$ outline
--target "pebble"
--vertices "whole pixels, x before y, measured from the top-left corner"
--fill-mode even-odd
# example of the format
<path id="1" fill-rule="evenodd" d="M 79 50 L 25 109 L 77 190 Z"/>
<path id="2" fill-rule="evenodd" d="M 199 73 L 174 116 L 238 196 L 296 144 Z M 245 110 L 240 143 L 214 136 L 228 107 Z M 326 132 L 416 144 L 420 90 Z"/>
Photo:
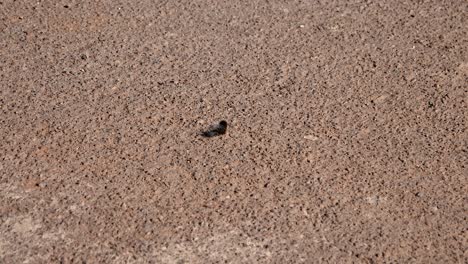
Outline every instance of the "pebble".
<path id="1" fill-rule="evenodd" d="M 315 141 L 319 139 L 319 138 L 313 135 L 307 135 L 303 137 L 306 138 L 304 139 Z"/>

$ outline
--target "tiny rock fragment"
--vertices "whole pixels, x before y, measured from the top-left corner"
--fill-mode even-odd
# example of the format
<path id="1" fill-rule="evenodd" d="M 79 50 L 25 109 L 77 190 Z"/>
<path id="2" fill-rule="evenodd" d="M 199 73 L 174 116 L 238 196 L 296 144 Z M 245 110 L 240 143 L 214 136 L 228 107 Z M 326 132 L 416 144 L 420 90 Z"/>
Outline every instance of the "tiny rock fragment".
<path id="1" fill-rule="evenodd" d="M 386 98 L 387 100 L 388 95 L 384 94 L 385 95 L 382 95 L 374 99 L 374 101 L 376 104 L 380 104 L 384 102 L 385 102 Z"/>
<path id="2" fill-rule="evenodd" d="M 319 138 L 313 135 L 307 135 L 303 137 L 306 138 L 304 139 L 315 141 L 319 139 Z"/>

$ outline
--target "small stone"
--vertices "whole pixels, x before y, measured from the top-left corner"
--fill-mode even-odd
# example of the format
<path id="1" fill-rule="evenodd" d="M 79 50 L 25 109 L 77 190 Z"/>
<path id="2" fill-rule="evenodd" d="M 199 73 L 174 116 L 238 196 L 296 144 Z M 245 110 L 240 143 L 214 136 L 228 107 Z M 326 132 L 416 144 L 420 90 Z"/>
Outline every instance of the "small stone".
<path id="1" fill-rule="evenodd" d="M 306 138 L 304 139 L 315 141 L 319 139 L 319 138 L 313 135 L 307 135 L 303 137 Z"/>
<path id="2" fill-rule="evenodd" d="M 389 97 L 387 96 L 389 95 L 385 94 L 383 95 L 382 95 L 374 99 L 373 102 L 377 104 L 381 104 L 386 101 L 386 99 Z"/>

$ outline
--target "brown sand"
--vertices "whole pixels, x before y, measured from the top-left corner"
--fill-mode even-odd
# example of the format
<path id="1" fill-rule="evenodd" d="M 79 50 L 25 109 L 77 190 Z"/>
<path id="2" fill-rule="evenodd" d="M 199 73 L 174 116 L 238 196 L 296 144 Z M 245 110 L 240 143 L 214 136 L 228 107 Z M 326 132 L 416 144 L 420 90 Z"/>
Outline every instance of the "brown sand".
<path id="1" fill-rule="evenodd" d="M 0 0 L 0 172 L 0 263 L 83 263 L 322 263 L 464 263 L 467 259 L 468 200 L 467 165 L 468 1 L 342 1 L 228 1 L 131 1 L 26 1 Z M 202 139 L 198 132 L 223 118 L 229 122 L 227 135 Z"/>

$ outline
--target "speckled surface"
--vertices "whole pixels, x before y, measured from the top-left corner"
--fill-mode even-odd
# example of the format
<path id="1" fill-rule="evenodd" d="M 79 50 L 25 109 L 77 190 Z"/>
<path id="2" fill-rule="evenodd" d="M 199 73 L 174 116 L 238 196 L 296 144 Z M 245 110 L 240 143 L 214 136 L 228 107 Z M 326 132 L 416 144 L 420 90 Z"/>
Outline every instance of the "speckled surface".
<path id="1" fill-rule="evenodd" d="M 467 165 L 468 1 L 154 1 L 22 1 L 0 0 L 0 263 L 10 263 L 325 263 L 467 263 Z M 200 131 L 223 118 L 229 122 L 227 134 L 213 138 L 200 138 Z"/>

